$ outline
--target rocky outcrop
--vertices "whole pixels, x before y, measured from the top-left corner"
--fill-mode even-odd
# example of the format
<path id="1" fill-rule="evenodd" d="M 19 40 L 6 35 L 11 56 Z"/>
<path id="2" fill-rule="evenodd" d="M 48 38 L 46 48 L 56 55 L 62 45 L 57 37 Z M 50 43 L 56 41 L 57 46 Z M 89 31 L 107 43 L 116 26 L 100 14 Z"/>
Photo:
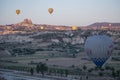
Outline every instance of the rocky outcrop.
<path id="1" fill-rule="evenodd" d="M 23 26 L 32 27 L 33 25 L 32 21 L 29 19 L 25 19 L 21 22 L 13 25 L 16 26 Z"/>

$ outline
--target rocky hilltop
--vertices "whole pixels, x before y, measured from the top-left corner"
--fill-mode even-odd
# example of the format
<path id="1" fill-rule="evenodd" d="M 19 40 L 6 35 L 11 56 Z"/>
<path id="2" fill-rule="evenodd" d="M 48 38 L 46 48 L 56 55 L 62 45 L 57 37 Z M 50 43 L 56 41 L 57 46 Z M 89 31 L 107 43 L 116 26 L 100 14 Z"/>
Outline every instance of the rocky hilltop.
<path id="1" fill-rule="evenodd" d="M 40 24 L 33 24 L 33 22 L 29 19 L 24 19 L 24 20 L 18 23 L 9 25 L 0 25 L 0 35 L 8 34 L 23 33 L 30 33 L 35 32 L 46 31 L 50 31 L 48 30 L 52 31 L 50 30 L 56 30 L 60 31 L 63 30 L 61 31 L 65 30 L 69 30 L 73 29 L 69 26 L 59 25 L 54 25 Z"/>
<path id="2" fill-rule="evenodd" d="M 34 26 L 31 20 L 29 19 L 25 19 L 21 22 L 16 24 L 13 24 L 13 26 L 28 26 L 29 27 Z"/>

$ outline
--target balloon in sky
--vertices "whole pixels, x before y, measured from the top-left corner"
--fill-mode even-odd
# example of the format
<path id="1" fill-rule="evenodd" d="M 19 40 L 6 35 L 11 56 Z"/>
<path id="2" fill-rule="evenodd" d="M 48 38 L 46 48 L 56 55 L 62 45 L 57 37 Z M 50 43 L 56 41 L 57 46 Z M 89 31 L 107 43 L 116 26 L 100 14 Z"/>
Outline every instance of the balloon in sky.
<path id="1" fill-rule="evenodd" d="M 52 14 L 54 10 L 53 8 L 49 8 L 48 11 L 51 15 Z"/>
<path id="2" fill-rule="evenodd" d="M 114 47 L 114 45 L 112 41 L 108 36 L 104 35 L 96 35 L 94 36 L 88 37 L 85 43 L 85 46 L 84 47 L 87 54 L 91 59 L 98 67 L 102 67 L 102 66 L 107 60 L 111 55 Z"/>
<path id="3" fill-rule="evenodd" d="M 18 15 L 20 14 L 20 10 L 18 8 L 16 11 L 17 16 Z"/>
<path id="4" fill-rule="evenodd" d="M 72 30 L 78 30 L 78 27 L 76 26 L 72 26 Z"/>

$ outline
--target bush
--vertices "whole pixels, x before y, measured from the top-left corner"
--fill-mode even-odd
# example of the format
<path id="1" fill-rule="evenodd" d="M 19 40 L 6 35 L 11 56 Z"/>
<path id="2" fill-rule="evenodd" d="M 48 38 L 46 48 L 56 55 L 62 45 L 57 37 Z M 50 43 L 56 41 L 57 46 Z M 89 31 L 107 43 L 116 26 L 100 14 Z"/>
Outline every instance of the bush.
<path id="1" fill-rule="evenodd" d="M 99 72 L 99 76 L 103 76 L 103 73 L 101 72 Z"/>

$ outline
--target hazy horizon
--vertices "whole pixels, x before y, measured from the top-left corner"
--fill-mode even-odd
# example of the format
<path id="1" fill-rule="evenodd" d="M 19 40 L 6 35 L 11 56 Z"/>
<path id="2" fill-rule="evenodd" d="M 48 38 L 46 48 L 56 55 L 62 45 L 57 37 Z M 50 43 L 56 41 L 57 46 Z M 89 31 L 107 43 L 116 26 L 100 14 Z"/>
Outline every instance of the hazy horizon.
<path id="1" fill-rule="evenodd" d="M 31 1 L 25 0 L 1 0 L 0 3 L 0 25 L 8 24 L 12 24 L 17 23 L 22 21 L 26 18 L 31 19 L 34 24 L 42 24 L 59 25 L 70 25 L 85 26 L 91 24 L 95 22 L 112 22 L 112 23 L 116 22 L 120 22 L 120 9 L 119 11 L 120 4 L 119 6 L 120 0 L 88 0 L 64 0 L 60 1 L 38 0 L 29 0 Z M 54 10 L 53 14 L 51 16 L 48 12 L 48 8 L 53 8 Z M 20 15 L 16 15 L 15 11 L 17 10 L 15 9 L 20 9 L 21 11 Z"/>

